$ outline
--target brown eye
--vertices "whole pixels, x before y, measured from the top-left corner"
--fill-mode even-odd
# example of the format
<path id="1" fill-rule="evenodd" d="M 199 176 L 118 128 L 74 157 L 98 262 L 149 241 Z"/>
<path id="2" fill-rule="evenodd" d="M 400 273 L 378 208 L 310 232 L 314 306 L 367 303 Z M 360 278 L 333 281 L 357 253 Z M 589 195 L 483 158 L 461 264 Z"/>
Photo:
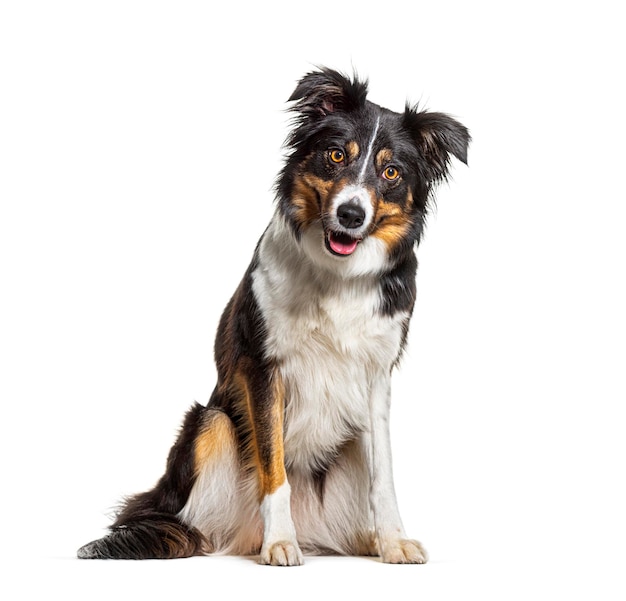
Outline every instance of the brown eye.
<path id="1" fill-rule="evenodd" d="M 345 158 L 345 154 L 342 150 L 338 149 L 333 149 L 335 150 L 331 150 L 329 154 L 330 160 L 334 163 L 338 164 L 344 162 Z"/>
<path id="2" fill-rule="evenodd" d="M 383 175 L 383 177 L 389 181 L 393 181 L 399 178 L 400 174 L 398 170 L 394 167 L 388 167 L 384 170 Z"/>

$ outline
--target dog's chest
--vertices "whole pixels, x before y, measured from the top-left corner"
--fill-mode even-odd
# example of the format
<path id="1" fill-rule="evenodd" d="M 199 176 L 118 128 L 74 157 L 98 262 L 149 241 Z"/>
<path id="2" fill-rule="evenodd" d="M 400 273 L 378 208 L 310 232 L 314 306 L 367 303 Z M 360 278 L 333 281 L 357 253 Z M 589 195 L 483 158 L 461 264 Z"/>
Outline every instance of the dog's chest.
<path id="1" fill-rule="evenodd" d="M 285 386 L 286 398 L 285 425 L 285 458 L 288 466 L 303 469 L 321 469 L 332 459 L 344 443 L 369 427 L 369 401 L 373 378 L 388 378 L 390 370 L 399 353 L 402 337 L 402 316 L 390 317 L 379 314 L 380 294 L 376 283 L 347 282 L 342 286 L 326 289 L 303 277 L 294 276 L 288 280 L 266 272 L 255 279 L 255 294 L 265 321 L 266 333 L 266 352 L 277 364 Z"/>

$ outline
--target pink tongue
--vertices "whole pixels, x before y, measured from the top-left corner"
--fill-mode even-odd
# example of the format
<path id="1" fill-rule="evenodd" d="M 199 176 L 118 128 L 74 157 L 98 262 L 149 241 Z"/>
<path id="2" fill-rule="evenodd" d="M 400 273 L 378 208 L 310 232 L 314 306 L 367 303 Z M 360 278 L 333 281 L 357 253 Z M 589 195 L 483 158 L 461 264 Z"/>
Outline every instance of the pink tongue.
<path id="1" fill-rule="evenodd" d="M 357 240 L 348 240 L 347 238 L 344 240 L 338 240 L 331 234 L 329 237 L 329 243 L 332 250 L 338 254 L 344 255 L 348 255 L 352 254 L 355 250 L 357 246 L 358 242 Z"/>

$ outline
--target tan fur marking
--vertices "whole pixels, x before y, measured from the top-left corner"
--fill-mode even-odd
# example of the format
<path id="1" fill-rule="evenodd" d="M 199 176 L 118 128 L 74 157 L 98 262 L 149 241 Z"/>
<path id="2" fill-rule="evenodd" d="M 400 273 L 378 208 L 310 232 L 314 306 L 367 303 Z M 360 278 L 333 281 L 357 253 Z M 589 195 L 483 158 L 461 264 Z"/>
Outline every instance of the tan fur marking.
<path id="1" fill-rule="evenodd" d="M 305 173 L 303 176 L 303 180 L 313 189 L 319 193 L 323 200 L 328 196 L 333 187 L 334 182 L 331 180 L 325 180 L 321 178 L 315 176 L 309 173 Z"/>
<path id="2" fill-rule="evenodd" d="M 346 145 L 346 150 L 348 157 L 349 161 L 356 159 L 360 152 L 359 144 L 355 141 L 349 141 Z"/>
<path id="3" fill-rule="evenodd" d="M 213 458 L 218 456 L 227 448 L 235 444 L 235 437 L 230 419 L 224 414 L 217 412 L 211 412 L 211 416 L 206 421 L 203 425 L 201 431 L 195 441 L 195 468 L 196 474 L 199 474 L 205 464 Z"/>
<path id="4" fill-rule="evenodd" d="M 284 430 L 284 388 L 282 380 L 279 375 L 275 372 L 272 384 L 273 405 L 272 406 L 272 439 L 273 459 L 270 470 L 266 473 L 261 481 L 261 494 L 270 494 L 276 491 L 286 480 L 286 473 L 284 459 L 284 446 L 283 442 Z"/>
<path id="5" fill-rule="evenodd" d="M 292 202 L 297 208 L 297 214 L 298 220 L 302 225 L 306 227 L 319 220 L 329 209 L 330 202 L 340 190 L 348 184 L 348 180 L 342 179 L 337 181 L 327 180 L 317 177 L 309 173 L 304 173 L 296 177 L 294 183 L 294 193 L 292 197 Z"/>
<path id="6" fill-rule="evenodd" d="M 315 190 L 310 187 L 302 177 L 296 177 L 292 197 L 292 203 L 297 209 L 297 221 L 306 227 L 315 221 L 319 212 Z"/>
<path id="7" fill-rule="evenodd" d="M 321 208 L 318 204 L 320 200 L 324 204 L 329 195 L 333 185 L 333 181 L 327 181 L 305 172 L 304 174 L 296 176 L 294 183 L 294 191 L 292 197 L 292 203 L 297 209 L 297 220 L 305 227 L 310 225 L 319 219 Z"/>
<path id="8" fill-rule="evenodd" d="M 248 411 L 252 436 L 252 442 L 259 481 L 259 495 L 261 499 L 277 490 L 286 481 L 286 472 L 284 462 L 283 429 L 284 405 L 284 388 L 281 377 L 275 372 L 272 382 L 271 407 L 265 418 L 269 417 L 270 430 L 260 428 L 255 419 L 255 414 L 247 380 L 244 374 L 239 372 L 236 378 L 245 400 Z M 271 458 L 269 464 L 261 458 L 260 442 L 269 446 Z M 264 437 L 262 441 L 258 437 Z"/>
<path id="9" fill-rule="evenodd" d="M 409 210 L 412 207 L 414 200 L 412 193 L 410 190 L 408 190 L 407 195 L 406 205 Z"/>
<path id="10" fill-rule="evenodd" d="M 393 154 L 391 150 L 387 148 L 383 148 L 377 153 L 376 157 L 375 162 L 377 169 L 381 170 L 383 167 L 391 162 L 393 157 Z"/>
<path id="11" fill-rule="evenodd" d="M 371 235 L 381 240 L 391 249 L 401 241 L 407 233 L 410 223 L 406 214 L 399 205 L 379 200 L 375 217 L 376 227 Z"/>

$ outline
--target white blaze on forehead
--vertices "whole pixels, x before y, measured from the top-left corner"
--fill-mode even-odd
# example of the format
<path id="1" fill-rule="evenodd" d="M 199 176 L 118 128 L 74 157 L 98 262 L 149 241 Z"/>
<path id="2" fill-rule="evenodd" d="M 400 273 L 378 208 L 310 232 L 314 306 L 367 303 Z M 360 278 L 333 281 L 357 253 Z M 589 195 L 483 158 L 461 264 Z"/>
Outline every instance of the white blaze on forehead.
<path id="1" fill-rule="evenodd" d="M 376 123 L 373 130 L 363 161 L 359 175 L 359 183 L 363 183 L 365 173 L 373 151 L 373 147 L 377 136 L 380 124 L 380 117 L 377 117 Z"/>
<path id="2" fill-rule="evenodd" d="M 380 126 L 380 117 L 377 117 L 376 122 L 372 130 L 365 154 L 362 159 L 362 164 L 356 184 L 349 185 L 339 192 L 332 202 L 331 215 L 335 221 L 338 207 L 345 203 L 351 203 L 359 206 L 365 211 L 364 224 L 359 228 L 354 230 L 354 234 L 359 234 L 368 228 L 373 217 L 374 211 L 372 204 L 372 199 L 369 190 L 363 185 L 367 168 L 372 158 L 374 145 Z"/>

